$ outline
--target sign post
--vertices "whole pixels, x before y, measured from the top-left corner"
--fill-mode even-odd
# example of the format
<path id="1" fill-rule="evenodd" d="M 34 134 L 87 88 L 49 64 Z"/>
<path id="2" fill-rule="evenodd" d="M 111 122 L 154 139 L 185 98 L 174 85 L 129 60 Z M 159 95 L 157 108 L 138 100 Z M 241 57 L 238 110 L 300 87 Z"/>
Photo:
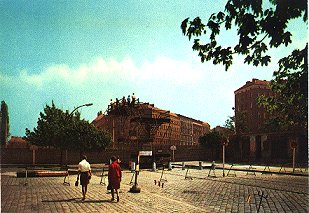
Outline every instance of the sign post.
<path id="1" fill-rule="evenodd" d="M 175 160 L 175 158 L 174 153 L 176 149 L 176 146 L 174 145 L 173 144 L 170 148 L 170 150 L 172 150 L 173 163 Z"/>
<path id="2" fill-rule="evenodd" d="M 142 188 L 137 187 L 138 183 L 137 185 L 137 177 L 139 174 L 139 168 L 140 160 L 140 156 L 152 156 L 152 151 L 139 151 L 138 154 L 137 158 L 137 162 L 135 170 L 135 178 L 134 185 L 131 187 L 130 192 L 135 193 L 140 193 L 141 189 Z"/>

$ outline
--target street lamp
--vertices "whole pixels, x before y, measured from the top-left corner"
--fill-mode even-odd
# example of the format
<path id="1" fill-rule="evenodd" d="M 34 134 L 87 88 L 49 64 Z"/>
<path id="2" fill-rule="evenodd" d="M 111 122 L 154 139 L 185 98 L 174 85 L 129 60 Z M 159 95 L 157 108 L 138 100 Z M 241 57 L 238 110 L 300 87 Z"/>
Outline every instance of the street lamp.
<path id="1" fill-rule="evenodd" d="M 69 115 L 70 117 L 73 113 L 73 112 L 82 107 L 86 106 L 89 107 L 87 106 L 91 106 L 94 104 L 92 103 L 86 103 L 88 104 L 84 104 L 77 107 L 73 109 L 73 110 Z"/>
<path id="2" fill-rule="evenodd" d="M 71 113 L 70 112 L 69 116 L 70 118 L 73 114 L 73 112 L 80 108 L 85 106 L 88 107 L 93 105 L 93 103 L 86 103 L 88 104 L 84 104 L 77 107 L 73 109 Z M 66 166 L 67 164 L 67 148 L 65 151 L 65 156 L 66 154 L 65 158 Z"/>

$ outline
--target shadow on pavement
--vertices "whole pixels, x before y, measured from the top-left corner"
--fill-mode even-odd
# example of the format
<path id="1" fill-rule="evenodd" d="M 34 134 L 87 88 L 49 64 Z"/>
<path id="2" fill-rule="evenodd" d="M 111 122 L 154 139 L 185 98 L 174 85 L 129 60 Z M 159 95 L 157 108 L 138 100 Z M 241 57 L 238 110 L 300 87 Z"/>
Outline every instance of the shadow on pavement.
<path id="1" fill-rule="evenodd" d="M 78 201 L 81 199 L 79 198 L 72 198 L 70 199 L 65 199 L 51 200 L 42 200 L 42 202 L 71 202 Z"/>
<path id="2" fill-rule="evenodd" d="M 81 198 L 72 198 L 70 199 L 66 199 L 50 200 L 43 200 L 41 201 L 46 203 L 55 202 L 71 202 L 86 203 L 99 203 L 112 202 L 109 200 L 89 200 L 91 199 L 87 200 L 81 200 Z"/>
<path id="3" fill-rule="evenodd" d="M 100 203 L 111 202 L 109 203 L 113 202 L 109 199 L 107 200 L 84 200 L 83 201 L 81 200 L 77 202 L 86 203 Z"/>

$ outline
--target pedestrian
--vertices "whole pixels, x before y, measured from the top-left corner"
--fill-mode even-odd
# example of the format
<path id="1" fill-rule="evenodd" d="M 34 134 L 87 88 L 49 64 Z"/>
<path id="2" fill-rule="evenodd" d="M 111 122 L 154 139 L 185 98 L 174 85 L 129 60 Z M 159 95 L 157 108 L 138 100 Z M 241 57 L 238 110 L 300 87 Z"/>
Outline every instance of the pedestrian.
<path id="1" fill-rule="evenodd" d="M 111 163 L 109 166 L 108 179 L 109 183 L 108 185 L 108 189 L 111 190 L 112 197 L 111 201 L 113 201 L 115 200 L 114 195 L 116 191 L 117 198 L 117 202 L 119 202 L 119 194 L 118 189 L 120 188 L 120 184 L 122 176 L 122 174 L 121 167 L 120 167 L 118 159 L 114 156 L 112 156 L 111 159 Z"/>
<path id="2" fill-rule="evenodd" d="M 87 162 L 87 158 L 86 155 L 83 155 L 81 160 L 78 165 L 78 174 L 77 181 L 80 175 L 80 184 L 82 187 L 82 196 L 83 196 L 82 200 L 85 200 L 87 192 L 87 187 L 92 174 L 91 172 L 91 168 L 89 162 Z"/>

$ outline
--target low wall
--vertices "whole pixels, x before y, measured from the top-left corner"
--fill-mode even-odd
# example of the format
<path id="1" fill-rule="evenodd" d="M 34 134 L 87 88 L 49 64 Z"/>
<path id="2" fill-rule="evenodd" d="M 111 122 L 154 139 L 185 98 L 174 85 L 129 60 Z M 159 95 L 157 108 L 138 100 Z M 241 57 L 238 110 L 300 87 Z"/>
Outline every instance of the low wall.
<path id="1" fill-rule="evenodd" d="M 72 151 L 62 151 L 58 149 L 54 149 L 40 148 L 36 150 L 32 150 L 24 148 L 1 148 L 1 164 L 68 164 L 72 165 L 77 164 L 80 160 L 80 153 Z M 131 159 L 131 154 L 136 154 L 138 150 L 136 148 L 128 147 L 119 147 L 116 149 L 107 149 L 103 151 L 97 152 L 87 152 L 83 153 L 87 156 L 89 162 L 93 164 L 98 163 L 109 163 L 110 156 L 119 156 L 125 166 L 131 161 L 136 159 Z M 208 150 L 202 147 L 198 146 L 178 146 L 174 153 L 174 157 L 175 161 L 198 161 L 217 160 L 215 159 L 211 159 L 212 153 Z M 172 160 L 172 151 L 167 147 L 162 147 L 161 145 L 160 150 L 165 153 L 169 153 L 171 156 L 170 160 Z"/>

